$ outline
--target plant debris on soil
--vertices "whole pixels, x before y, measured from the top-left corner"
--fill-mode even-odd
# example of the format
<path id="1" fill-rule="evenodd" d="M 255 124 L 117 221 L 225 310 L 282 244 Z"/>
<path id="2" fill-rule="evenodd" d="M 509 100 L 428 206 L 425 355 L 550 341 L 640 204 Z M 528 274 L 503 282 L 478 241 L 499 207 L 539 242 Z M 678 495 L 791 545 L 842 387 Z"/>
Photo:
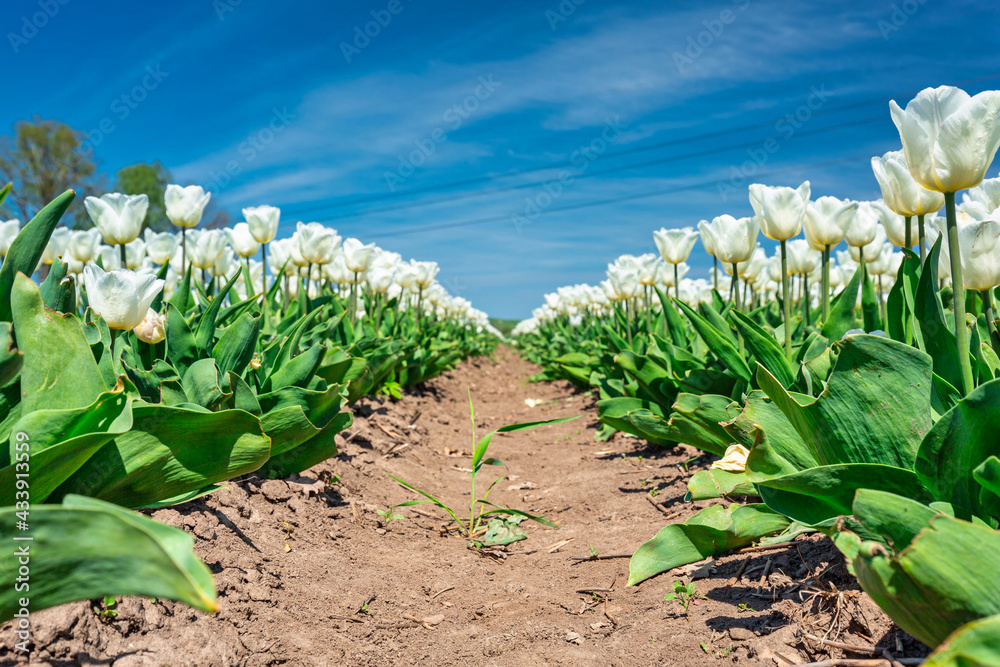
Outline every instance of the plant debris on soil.
<path id="1" fill-rule="evenodd" d="M 265 665 L 761 665 L 782 667 L 834 658 L 880 658 L 887 649 L 896 660 L 926 655 L 928 649 L 900 631 L 857 586 L 829 539 L 815 534 L 776 549 L 750 550 L 678 569 L 627 588 L 629 554 L 670 522 L 681 521 L 716 501 L 685 503 L 686 481 L 712 458 L 684 445 L 667 451 L 619 433 L 608 442 L 598 442 L 595 399 L 565 383 L 527 383 L 537 369 L 503 346 L 494 359 L 473 359 L 397 399 L 363 399 L 355 408 L 355 424 L 338 438 L 341 454 L 290 480 L 262 480 L 254 476 L 228 482 L 222 490 L 200 500 L 149 513 L 155 520 L 190 531 L 196 538 L 195 552 L 212 570 L 219 593 L 219 612 L 211 616 L 163 599 L 117 598 L 116 614 L 99 613 L 103 600 L 70 604 L 33 614 L 32 665 L 194 666 Z M 491 494 L 492 502 L 548 517 L 559 529 L 524 520 L 527 538 L 503 547 L 470 548 L 443 511 L 429 504 L 392 510 L 405 518 L 386 521 L 387 508 L 418 497 L 386 476 L 390 473 L 442 499 L 450 507 L 468 509 L 471 436 L 468 391 L 472 392 L 479 436 L 505 424 L 578 416 L 574 421 L 494 437 L 490 452 L 507 466 L 483 469 L 506 477 Z M 693 599 L 688 616 L 677 602 L 664 600 L 674 581 L 693 582 L 704 599 Z M 29 663 L 8 641 L 0 649 L 0 666 Z M 14 637 L 10 622 L 0 629 L 4 638 Z"/>

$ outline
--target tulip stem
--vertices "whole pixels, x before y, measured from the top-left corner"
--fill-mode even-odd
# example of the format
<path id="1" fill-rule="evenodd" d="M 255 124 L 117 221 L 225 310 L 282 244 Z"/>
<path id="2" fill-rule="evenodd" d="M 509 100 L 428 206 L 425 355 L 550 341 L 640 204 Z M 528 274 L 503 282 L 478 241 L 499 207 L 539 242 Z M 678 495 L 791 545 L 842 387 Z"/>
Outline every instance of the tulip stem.
<path id="1" fill-rule="evenodd" d="M 790 362 L 792 357 L 791 348 L 791 325 L 789 283 L 787 269 L 787 257 L 786 240 L 780 240 L 781 262 L 781 270 L 783 301 L 783 314 L 785 341 L 784 340 L 786 357 Z"/>
<path id="2" fill-rule="evenodd" d="M 950 259 L 953 289 L 953 308 L 955 323 L 955 332 L 963 383 L 963 394 L 967 395 L 973 390 L 973 377 L 969 354 L 968 331 L 966 324 L 965 291 L 959 245 L 956 209 L 955 204 L 955 192 L 945 193 L 945 201 Z"/>
<path id="3" fill-rule="evenodd" d="M 806 326 L 808 325 L 811 319 L 810 308 L 810 298 L 808 278 L 808 274 L 803 274 L 803 299 L 805 319 Z"/>
<path id="4" fill-rule="evenodd" d="M 181 227 L 181 237 L 182 261 L 181 272 L 182 274 L 186 273 L 187 268 L 186 261 L 186 228 Z"/>
<path id="5" fill-rule="evenodd" d="M 921 213 L 918 217 L 919 250 L 921 265 L 922 265 L 925 258 L 926 251 L 925 232 L 925 216 Z"/>
<path id="6" fill-rule="evenodd" d="M 740 290 L 738 282 L 737 263 L 732 263 L 732 272 L 731 293 L 734 294 L 734 300 L 735 308 L 738 312 L 741 306 L 740 299 Z"/>
<path id="7" fill-rule="evenodd" d="M 266 282 L 267 270 L 267 266 L 266 243 L 262 243 L 261 246 L 262 264 L 263 266 L 262 277 L 263 292 L 266 296 L 267 292 L 267 286 Z M 248 263 L 249 265 L 249 258 Z"/>
<path id="8" fill-rule="evenodd" d="M 673 264 L 675 287 L 675 295 L 678 300 L 680 299 L 679 284 L 679 275 L 678 264 Z"/>
<path id="9" fill-rule="evenodd" d="M 996 311 L 992 289 L 979 291 L 979 295 L 982 301 L 990 333 L 992 348 L 996 351 L 1000 350 L 1000 331 L 998 331 L 996 320 Z"/>
<path id="10" fill-rule="evenodd" d="M 904 242 L 905 246 L 908 250 L 912 249 L 911 226 L 910 228 L 912 216 L 905 216 Z"/>
<path id="11" fill-rule="evenodd" d="M 121 264 L 122 264 L 121 268 L 126 269 L 128 268 L 127 261 L 127 253 L 125 244 L 120 244 Z"/>
<path id="12" fill-rule="evenodd" d="M 821 308 L 822 320 L 825 325 L 829 315 L 830 287 L 830 245 L 826 243 L 822 255 L 822 282 L 821 286 L 822 292 Z"/>
<path id="13" fill-rule="evenodd" d="M 718 289 L 718 259 L 713 254 L 713 289 L 717 291 Z"/>

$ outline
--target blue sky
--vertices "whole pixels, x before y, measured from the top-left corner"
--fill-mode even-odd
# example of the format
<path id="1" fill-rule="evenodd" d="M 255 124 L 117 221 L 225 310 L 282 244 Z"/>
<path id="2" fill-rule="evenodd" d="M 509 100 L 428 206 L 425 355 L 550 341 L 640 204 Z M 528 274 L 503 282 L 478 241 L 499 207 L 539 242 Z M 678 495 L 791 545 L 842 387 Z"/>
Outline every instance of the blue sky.
<path id="1" fill-rule="evenodd" d="M 368 0 L 352 2 L 233 0 L 175 0 L 170 3 L 68 0 L 7 0 L 3 20 L 4 105 L 0 105 L 0 132 L 36 114 L 89 132 L 105 172 L 139 161 L 160 160 L 180 183 L 202 183 L 237 220 L 241 207 L 269 203 L 283 208 L 281 236 L 289 234 L 297 220 L 326 222 L 340 231 L 412 257 L 439 261 L 443 285 L 497 317 L 525 318 L 555 286 L 602 280 L 606 264 L 622 253 L 653 252 L 652 230 L 690 225 L 722 213 L 751 214 L 745 186 L 754 181 L 793 185 L 810 178 L 814 194 L 864 199 L 879 196 L 867 158 L 899 147 L 898 135 L 888 115 L 888 97 L 903 103 L 923 87 L 959 83 L 970 93 L 1000 87 L 1000 10 L 995 3 L 929 0 L 795 3 L 765 0 L 702 2 L 604 2 L 600 0 L 457 2 Z M 708 276 L 708 257 L 695 255 L 691 277 Z"/>

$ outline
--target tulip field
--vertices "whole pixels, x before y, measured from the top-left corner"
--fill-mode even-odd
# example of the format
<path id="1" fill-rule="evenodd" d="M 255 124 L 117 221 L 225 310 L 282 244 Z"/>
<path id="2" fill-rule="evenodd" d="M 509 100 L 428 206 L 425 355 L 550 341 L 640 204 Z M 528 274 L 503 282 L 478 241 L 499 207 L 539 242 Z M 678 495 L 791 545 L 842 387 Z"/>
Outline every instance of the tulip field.
<path id="1" fill-rule="evenodd" d="M 176 656 L 177 664 L 253 664 L 362 664 L 362 653 L 325 654 L 336 639 L 309 649 L 318 663 L 272 654 L 281 632 L 246 639 L 230 657 L 219 615 L 233 628 L 265 623 L 270 607 L 291 604 L 291 616 L 388 653 L 445 635 L 478 651 L 458 657 L 465 665 L 496 655 L 489 639 L 521 642 L 519 660 L 659 665 L 670 650 L 650 633 L 690 633 L 685 664 L 808 664 L 786 658 L 787 645 L 734 649 L 739 614 L 759 614 L 755 632 L 786 617 L 751 606 L 830 602 L 827 634 L 802 622 L 794 641 L 845 655 L 815 665 L 1000 665 L 1000 344 L 995 298 L 1000 281 L 1000 174 L 987 177 L 1000 142 L 1000 94 L 940 86 L 890 108 L 902 148 L 870 160 L 882 199 L 858 202 L 816 192 L 809 186 L 749 185 L 750 218 L 707 211 L 705 221 L 655 230 L 645 253 L 615 258 L 602 284 L 561 286 L 506 336 L 466 300 L 449 294 L 437 280 L 438 267 L 339 234 L 326 224 L 299 222 L 278 239 L 282 211 L 272 205 L 243 208 L 244 221 L 220 230 L 201 224 L 211 194 L 198 186 L 167 186 L 164 207 L 175 232 L 143 231 L 150 202 L 146 195 L 106 194 L 83 202 L 92 228 L 72 230 L 59 223 L 77 194 L 67 190 L 25 223 L 0 224 L 0 432 L 9 445 L 0 454 L 1 619 L 9 642 L 39 649 L 33 614 L 83 600 L 81 615 L 49 638 L 105 634 L 128 618 L 126 599 L 143 599 L 146 629 L 122 636 L 137 647 L 164 628 L 193 628 L 181 643 L 220 633 L 212 658 Z M 846 596 L 900 630 L 891 646 L 842 620 Z M 509 619 L 557 613 L 552 628 L 469 629 L 515 603 Z M 748 563 L 726 558 L 766 557 L 758 587 L 731 603 Z M 629 589 L 647 595 L 631 607 L 614 596 Z M 372 587 L 345 607 L 360 578 Z M 534 652 L 543 641 L 557 642 L 563 653 Z M 821 569 L 810 561 L 824 546 L 831 554 Z M 842 565 L 839 588 L 821 577 Z M 599 640 L 619 653 L 586 653 Z M 296 572 L 300 551 L 316 558 Z M 689 278 L 695 258 L 708 274 Z M 441 661 L 407 652 L 406 661 Z M 578 596 L 560 598 L 555 583 Z"/>

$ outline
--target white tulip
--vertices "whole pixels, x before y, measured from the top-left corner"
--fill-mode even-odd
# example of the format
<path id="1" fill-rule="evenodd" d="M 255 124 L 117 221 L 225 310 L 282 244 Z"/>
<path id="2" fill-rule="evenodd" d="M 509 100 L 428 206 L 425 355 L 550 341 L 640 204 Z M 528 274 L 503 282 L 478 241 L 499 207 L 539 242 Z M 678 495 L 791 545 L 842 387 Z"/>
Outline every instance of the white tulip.
<path id="1" fill-rule="evenodd" d="M 706 246 L 710 243 L 715 252 L 715 256 L 725 265 L 733 264 L 745 261 L 751 257 L 756 246 L 759 229 L 757 217 L 748 217 L 737 219 L 730 215 L 724 214 L 713 219 L 711 223 L 707 223 L 701 227 L 701 235 L 703 242 L 707 240 Z"/>
<path id="2" fill-rule="evenodd" d="M 760 184 L 750 184 L 749 189 L 750 202 L 757 216 L 761 231 L 771 240 L 782 241 L 795 237 L 801 231 L 803 219 L 810 196 L 810 182 L 805 180 L 797 189 L 781 186 L 767 186 Z"/>
<path id="3" fill-rule="evenodd" d="M 958 231 L 960 256 L 962 269 L 962 282 L 967 289 L 979 291 L 989 290 L 1000 284 L 1000 220 L 984 220 L 966 225 Z"/>
<path id="4" fill-rule="evenodd" d="M 17 236 L 20 230 L 20 220 L 14 219 L 4 222 L 0 222 L 0 257 L 5 257 L 11 244 Z"/>
<path id="5" fill-rule="evenodd" d="M 859 202 L 854 216 L 846 232 L 845 239 L 848 245 L 854 247 L 864 246 L 872 242 L 875 238 L 880 219 L 879 210 L 870 202 Z"/>
<path id="6" fill-rule="evenodd" d="M 78 262 L 86 263 L 94 260 L 100 251 L 102 236 L 99 230 L 92 228 L 91 229 L 75 231 L 70 234 L 67 250 L 68 250 L 68 255 Z"/>
<path id="7" fill-rule="evenodd" d="M 140 274 L 124 269 L 107 272 L 92 263 L 84 268 L 84 279 L 89 303 L 92 309 L 103 317 L 110 329 L 131 330 L 142 322 L 153 300 L 163 287 L 164 281 L 157 279 L 153 276 Z"/>
<path id="8" fill-rule="evenodd" d="M 258 243 L 269 243 L 275 239 L 280 220 L 280 209 L 274 206 L 264 205 L 265 206 L 248 207 L 241 210 L 247 222 L 250 233 Z"/>
<path id="9" fill-rule="evenodd" d="M 103 194 L 100 198 L 90 196 L 85 199 L 85 207 L 90 217 L 101 233 L 106 243 L 113 245 L 121 245 L 131 242 L 139 236 L 148 208 L 148 195 L 128 195 L 120 193 Z"/>
<path id="10" fill-rule="evenodd" d="M 366 245 L 361 243 L 358 239 L 353 238 L 349 238 L 343 241 L 342 248 L 344 255 L 346 265 L 352 272 L 359 273 L 366 271 L 369 267 L 373 258 L 375 247 L 374 243 Z"/>
<path id="11" fill-rule="evenodd" d="M 214 230 L 193 230 L 188 234 L 187 245 L 188 260 L 198 268 L 204 270 L 212 268 L 221 256 L 226 248 L 226 238 L 222 231 L 213 229 Z"/>
<path id="12" fill-rule="evenodd" d="M 297 226 L 296 236 L 298 240 L 298 246 L 299 254 L 305 259 L 308 264 L 323 265 L 332 261 L 334 251 L 338 248 L 341 238 L 334 230 L 326 227 L 320 223 L 316 222 L 305 223 L 299 222 Z"/>
<path id="13" fill-rule="evenodd" d="M 436 262 L 428 261 L 416 261 L 411 263 L 415 271 L 415 282 L 418 287 L 425 289 L 431 286 L 440 269 Z M 350 267 L 350 263 L 347 265 Z"/>
<path id="14" fill-rule="evenodd" d="M 178 237 L 171 233 L 167 232 L 157 233 L 148 228 L 144 231 L 144 238 L 147 255 L 154 263 L 161 265 L 169 261 L 177 250 L 179 242 Z"/>
<path id="15" fill-rule="evenodd" d="M 149 307 L 143 319 L 133 330 L 138 339 L 149 344 L 156 344 L 165 340 L 165 325 L 164 318 L 160 316 L 157 312 Z"/>
<path id="16" fill-rule="evenodd" d="M 952 193 L 979 185 L 1000 146 L 1000 91 L 986 91 L 972 97 L 959 88 L 949 86 L 923 89 L 903 110 L 894 100 L 890 102 L 891 115 L 900 135 L 909 170 L 916 182 L 926 189 L 944 193 Z"/>
<path id="17" fill-rule="evenodd" d="M 841 200 L 835 197 L 825 196 L 809 202 L 803 220 L 805 235 L 815 249 L 823 249 L 826 245 L 835 246 L 844 240 L 847 231 L 858 207 L 858 203 L 850 200 Z"/>
<path id="18" fill-rule="evenodd" d="M 260 248 L 260 244 L 253 235 L 247 222 L 239 222 L 232 227 L 224 230 L 228 240 L 236 255 L 242 258 L 248 258 L 256 255 Z"/>
<path id="19" fill-rule="evenodd" d="M 57 258 L 61 257 L 66 254 L 71 235 L 71 231 L 65 227 L 57 227 L 51 234 L 49 239 L 44 249 L 41 261 L 45 264 L 53 264 Z"/>
<path id="20" fill-rule="evenodd" d="M 975 202 L 981 204 L 986 210 L 993 211 L 1000 208 L 1000 177 L 984 180 L 977 186 L 968 190 L 963 196 L 963 203 Z"/>
<path id="21" fill-rule="evenodd" d="M 664 261 L 671 264 L 678 264 L 687 261 L 700 234 L 690 227 L 685 227 L 680 229 L 669 229 L 663 228 L 653 232 L 654 241 Z"/>
<path id="22" fill-rule="evenodd" d="M 169 184 L 166 189 L 164 199 L 167 216 L 173 224 L 183 229 L 194 228 L 200 223 L 204 210 L 211 198 L 211 193 L 206 193 L 202 186 L 194 185 L 184 187 L 174 184 Z"/>
<path id="23" fill-rule="evenodd" d="M 889 151 L 881 157 L 872 157 L 871 162 L 872 168 L 881 190 L 885 204 L 889 209 L 899 215 L 908 217 L 923 215 L 940 210 L 945 203 L 942 193 L 925 189 L 914 179 L 908 168 L 904 151 Z M 917 240 L 914 235 L 913 241 Z"/>

